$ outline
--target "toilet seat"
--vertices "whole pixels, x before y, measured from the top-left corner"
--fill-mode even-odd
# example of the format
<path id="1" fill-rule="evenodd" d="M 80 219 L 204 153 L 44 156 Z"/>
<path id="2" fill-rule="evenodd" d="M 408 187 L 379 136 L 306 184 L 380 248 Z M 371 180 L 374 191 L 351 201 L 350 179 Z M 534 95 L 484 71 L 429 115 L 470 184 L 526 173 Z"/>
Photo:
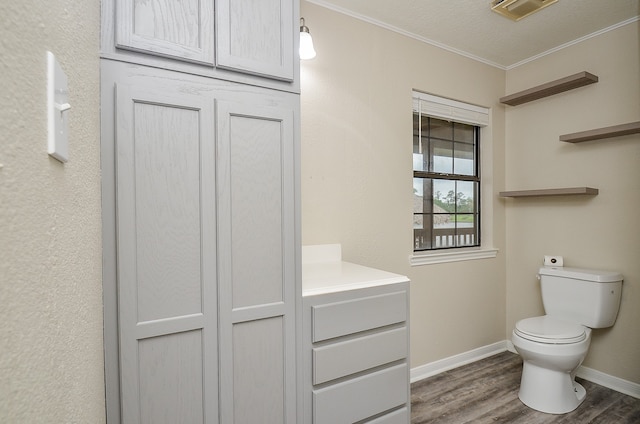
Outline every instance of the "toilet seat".
<path id="1" fill-rule="evenodd" d="M 583 325 L 562 320 L 545 315 L 544 316 L 528 318 L 517 322 L 514 331 L 518 336 L 531 341 L 548 344 L 566 344 L 577 343 L 585 340 L 587 336 L 586 329 Z"/>

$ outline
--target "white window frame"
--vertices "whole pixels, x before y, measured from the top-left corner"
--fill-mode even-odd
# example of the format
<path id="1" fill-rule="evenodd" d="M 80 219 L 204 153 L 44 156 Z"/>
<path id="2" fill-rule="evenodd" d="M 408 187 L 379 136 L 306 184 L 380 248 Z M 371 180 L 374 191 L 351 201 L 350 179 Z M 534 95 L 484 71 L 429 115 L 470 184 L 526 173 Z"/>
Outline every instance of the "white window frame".
<path id="1" fill-rule="evenodd" d="M 481 197 L 486 200 L 480 202 L 480 226 L 482 234 L 481 245 L 473 247 L 464 247 L 442 251 L 443 250 L 423 251 L 413 252 L 413 239 L 411 239 L 412 253 L 409 260 L 411 266 L 415 266 L 472 260 L 496 258 L 499 249 L 492 247 L 493 221 L 493 205 L 491 195 L 493 193 L 492 180 L 489 176 L 492 169 L 492 150 L 491 109 L 486 107 L 476 105 L 413 90 L 412 95 L 412 112 L 416 112 L 437 118 L 475 125 L 480 127 L 480 139 L 482 144 L 479 149 L 480 161 L 480 187 Z"/>

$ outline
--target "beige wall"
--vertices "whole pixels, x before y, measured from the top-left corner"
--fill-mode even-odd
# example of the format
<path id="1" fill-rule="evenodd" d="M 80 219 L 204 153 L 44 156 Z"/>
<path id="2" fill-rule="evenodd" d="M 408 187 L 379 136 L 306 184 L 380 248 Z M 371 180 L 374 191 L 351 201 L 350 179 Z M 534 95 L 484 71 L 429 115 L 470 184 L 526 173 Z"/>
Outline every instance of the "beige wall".
<path id="1" fill-rule="evenodd" d="M 525 189 L 555 187 L 589 186 L 600 189 L 599 195 L 594 197 L 527 199 L 507 200 L 507 335 L 518 319 L 543 313 L 536 271 L 544 254 L 564 255 L 565 266 L 600 268 L 620 271 L 624 276 L 621 310 L 613 328 L 594 331 L 592 344 L 584 366 L 640 384 L 640 231 L 638 227 L 640 204 L 640 134 L 575 144 L 558 142 L 559 135 L 636 121 L 640 118 L 640 68 L 639 23 L 635 22 L 513 69 L 507 72 L 507 94 L 582 71 L 588 71 L 600 77 L 598 83 L 558 95 L 506 109 L 506 173 L 507 189 Z"/>
<path id="2" fill-rule="evenodd" d="M 482 140 L 493 167 L 485 169 L 487 181 L 493 181 L 495 190 L 502 190 L 504 178 L 504 109 L 497 100 L 504 93 L 505 72 L 501 70 L 303 1 L 300 10 L 312 34 L 318 55 L 314 60 L 301 62 L 302 142 L 302 244 L 341 243 L 345 260 L 408 275 L 411 279 L 411 344 L 412 366 L 420 365 L 503 340 L 505 335 L 504 207 L 491 192 L 487 191 L 483 200 L 488 210 L 492 208 L 493 228 L 489 235 L 500 252 L 497 258 L 444 264 L 410 267 L 409 260 L 412 250 L 412 128 L 411 91 L 416 89 L 492 108 L 493 140 Z"/>
<path id="3" fill-rule="evenodd" d="M 98 423 L 105 422 L 102 332 L 101 245 L 99 138 L 99 1 L 24 0 L 0 2 L 0 84 L 2 88 L 0 112 L 0 219 L 2 235 L 0 241 L 0 423 Z M 70 161 L 63 165 L 47 155 L 46 86 L 46 50 L 55 54 L 69 78 L 70 98 Z"/>

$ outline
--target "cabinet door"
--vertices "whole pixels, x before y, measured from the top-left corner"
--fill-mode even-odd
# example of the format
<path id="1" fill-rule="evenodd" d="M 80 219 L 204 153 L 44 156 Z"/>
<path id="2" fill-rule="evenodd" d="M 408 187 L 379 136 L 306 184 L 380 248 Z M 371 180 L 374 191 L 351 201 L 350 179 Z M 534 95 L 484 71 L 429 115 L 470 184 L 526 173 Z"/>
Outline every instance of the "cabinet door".
<path id="1" fill-rule="evenodd" d="M 216 43 L 217 53 L 217 66 L 232 70 L 265 76 L 290 81 L 294 79 L 294 38 L 297 34 L 298 26 L 294 15 L 293 0 L 218 0 L 217 5 L 216 17 L 217 33 Z"/>
<path id="2" fill-rule="evenodd" d="M 221 422 L 237 424 L 272 423 L 296 423 L 295 294 L 294 183 L 293 110 L 286 107 L 263 107 L 219 101 L 217 105 L 219 254 L 220 379 Z"/>
<path id="3" fill-rule="evenodd" d="M 116 0 L 116 22 L 115 31 L 117 47 L 188 61 L 213 65 L 214 61 L 214 0 Z"/>
<path id="4" fill-rule="evenodd" d="M 167 89 L 157 83 L 131 86 L 118 84 L 116 92 L 117 265 L 122 423 L 216 423 L 218 419 L 217 331 L 215 177 L 214 100 Z"/>

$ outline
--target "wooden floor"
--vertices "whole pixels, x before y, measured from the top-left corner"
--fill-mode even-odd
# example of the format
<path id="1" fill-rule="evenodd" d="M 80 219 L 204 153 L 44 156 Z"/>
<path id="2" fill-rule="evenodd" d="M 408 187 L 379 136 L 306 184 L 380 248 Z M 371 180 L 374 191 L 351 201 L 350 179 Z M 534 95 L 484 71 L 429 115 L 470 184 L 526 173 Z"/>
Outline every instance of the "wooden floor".
<path id="1" fill-rule="evenodd" d="M 411 384 L 411 423 L 454 424 L 472 423 L 477 424 L 492 423 L 519 423 L 523 424 L 564 423 L 640 424 L 640 400 L 584 380 L 576 379 L 587 389 L 587 398 L 574 412 L 562 415 L 551 415 L 532 410 L 520 402 L 517 395 L 519 388 L 522 365 L 520 356 L 508 351 L 485 359 Z"/>

